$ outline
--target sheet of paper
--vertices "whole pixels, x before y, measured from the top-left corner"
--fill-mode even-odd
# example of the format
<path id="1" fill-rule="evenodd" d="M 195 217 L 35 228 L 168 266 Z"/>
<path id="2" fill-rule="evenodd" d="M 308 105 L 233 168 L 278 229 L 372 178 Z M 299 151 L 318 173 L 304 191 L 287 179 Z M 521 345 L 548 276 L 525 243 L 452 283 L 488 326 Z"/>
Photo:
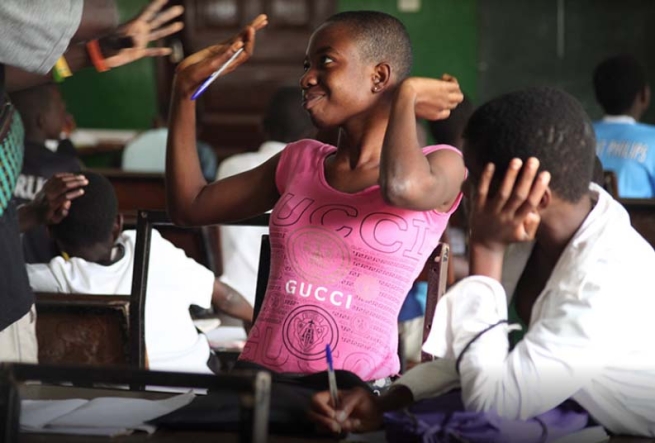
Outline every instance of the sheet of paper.
<path id="1" fill-rule="evenodd" d="M 160 400 L 150 400 L 134 398 L 108 397 L 103 397 L 90 400 L 72 399 L 64 400 L 22 400 L 21 405 L 21 429 L 27 432 L 54 433 L 110 436 L 128 434 L 133 430 L 141 430 L 151 433 L 155 431 L 155 427 L 145 422 L 174 411 L 190 403 L 196 396 L 191 392 Z"/>
<path id="2" fill-rule="evenodd" d="M 593 426 L 555 440 L 551 443 L 601 443 L 609 440 L 609 436 L 602 426 Z"/>
<path id="3" fill-rule="evenodd" d="M 29 429 L 37 429 L 42 427 L 56 419 L 69 413 L 85 404 L 89 400 L 79 399 L 68 399 L 66 400 L 22 400 L 21 406 L 20 424 L 22 428 Z"/>

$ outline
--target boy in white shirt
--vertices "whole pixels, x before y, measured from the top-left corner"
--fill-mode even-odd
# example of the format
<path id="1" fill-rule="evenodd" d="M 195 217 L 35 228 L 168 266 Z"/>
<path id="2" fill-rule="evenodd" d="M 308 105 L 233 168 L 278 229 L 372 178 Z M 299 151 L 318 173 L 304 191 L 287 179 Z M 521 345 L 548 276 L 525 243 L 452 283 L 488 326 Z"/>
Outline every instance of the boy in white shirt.
<path id="1" fill-rule="evenodd" d="M 471 240 L 471 276 L 454 286 L 438 304 L 431 334 L 422 349 L 440 358 L 409 370 L 384 396 L 376 398 L 364 390 L 341 391 L 338 411 L 333 408 L 327 392 L 315 394 L 311 418 L 333 432 L 372 430 L 382 425 L 382 413 L 408 406 L 411 402 L 438 395 L 461 385 L 463 403 L 468 411 L 493 412 L 507 419 L 529 419 L 556 407 L 569 398 L 576 401 L 599 423 L 613 433 L 655 437 L 655 349 L 651 338 L 655 336 L 653 282 L 655 251 L 631 226 L 627 211 L 599 186 L 591 183 L 595 143 L 591 122 L 578 102 L 563 91 L 551 88 L 534 88 L 501 96 L 476 110 L 465 129 L 464 158 L 470 175 L 465 185 L 472 193 Z M 509 349 L 508 322 L 526 324 L 527 332 L 513 349 Z"/>
<path id="2" fill-rule="evenodd" d="M 224 285 L 214 278 L 213 273 L 186 256 L 184 252 L 162 238 L 158 231 L 152 231 L 149 270 L 145 309 L 145 339 L 150 369 L 176 371 L 210 373 L 219 368 L 204 335 L 198 333 L 188 312 L 191 303 L 208 309 L 211 304 L 231 315 L 249 322 L 252 318 L 252 308 L 236 291 L 225 291 Z M 45 264 L 27 265 L 30 284 L 34 291 L 97 294 L 129 294 L 131 290 L 136 233 L 133 229 L 122 232 L 122 217 L 118 212 L 117 200 L 111 183 L 101 175 L 86 171 L 87 185 L 83 188 L 84 194 L 72 201 L 67 216 L 59 223 L 48 227 L 63 255 Z"/>

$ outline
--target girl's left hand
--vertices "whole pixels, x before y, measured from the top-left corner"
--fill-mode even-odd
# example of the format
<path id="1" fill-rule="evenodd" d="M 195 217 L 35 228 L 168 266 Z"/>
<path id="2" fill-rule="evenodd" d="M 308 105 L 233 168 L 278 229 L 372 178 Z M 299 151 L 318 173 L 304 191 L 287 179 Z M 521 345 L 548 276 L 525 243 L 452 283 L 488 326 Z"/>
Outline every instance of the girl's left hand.
<path id="1" fill-rule="evenodd" d="M 434 120 L 445 119 L 450 115 L 450 111 L 458 105 L 463 100 L 463 96 L 456 78 L 450 75 L 444 74 L 441 80 L 429 78 L 413 77 L 404 80 L 401 89 L 404 88 L 415 95 L 415 111 L 416 117 L 429 120 Z"/>

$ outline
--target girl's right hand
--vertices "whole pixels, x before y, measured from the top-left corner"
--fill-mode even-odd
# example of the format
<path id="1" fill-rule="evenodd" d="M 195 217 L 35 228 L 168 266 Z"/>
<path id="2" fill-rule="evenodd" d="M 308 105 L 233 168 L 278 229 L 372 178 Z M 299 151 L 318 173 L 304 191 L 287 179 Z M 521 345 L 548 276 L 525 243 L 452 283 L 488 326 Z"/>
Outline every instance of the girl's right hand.
<path id="1" fill-rule="evenodd" d="M 250 58 L 254 50 L 256 32 L 265 27 L 268 23 L 266 15 L 262 14 L 257 17 L 239 33 L 227 40 L 219 44 L 210 46 L 185 58 L 177 67 L 174 83 L 174 90 L 180 97 L 189 98 L 202 83 L 240 48 L 245 48 L 242 52 L 221 75 L 222 76 L 233 71 L 240 65 Z"/>
<path id="2" fill-rule="evenodd" d="M 406 91 L 405 93 L 413 94 L 415 106 L 415 111 L 416 117 L 431 120 L 445 119 L 450 115 L 450 111 L 458 105 L 463 100 L 463 96 L 456 78 L 444 73 L 441 80 L 430 78 L 412 77 L 404 80 L 401 86 L 401 92 Z"/>

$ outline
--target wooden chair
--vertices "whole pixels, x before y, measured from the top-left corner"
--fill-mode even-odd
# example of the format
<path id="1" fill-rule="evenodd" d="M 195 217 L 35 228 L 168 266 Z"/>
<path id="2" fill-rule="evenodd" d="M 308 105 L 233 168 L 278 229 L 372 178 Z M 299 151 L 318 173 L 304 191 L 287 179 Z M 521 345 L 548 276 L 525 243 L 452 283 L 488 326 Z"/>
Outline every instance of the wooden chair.
<path id="1" fill-rule="evenodd" d="M 629 214 L 632 226 L 655 248 L 655 199 L 619 199 L 618 201 L 623 205 Z"/>
<path id="2" fill-rule="evenodd" d="M 240 393 L 240 423 L 239 442 L 263 443 L 267 441 L 271 383 L 271 375 L 265 371 L 251 372 L 235 372 L 218 376 L 212 375 L 172 372 L 150 371 L 131 368 L 109 368 L 74 366 L 59 366 L 20 364 L 2 364 L 0 368 L 0 433 L 2 442 L 10 443 L 19 442 L 19 416 L 20 406 L 18 384 L 25 381 L 35 381 L 58 384 L 68 382 L 79 385 L 106 384 L 124 385 L 125 384 L 209 389 Z"/>
<path id="3" fill-rule="evenodd" d="M 253 324 L 256 319 L 261 309 L 266 291 L 270 273 L 271 250 L 270 241 L 270 235 L 262 235 L 257 278 L 255 296 L 255 301 L 253 309 Z"/>
<path id="4" fill-rule="evenodd" d="M 130 296 L 47 293 L 35 293 L 35 303 L 38 316 L 36 327 L 40 363 L 49 364 L 129 365 L 131 361 L 138 361 L 137 356 L 131 357 L 129 344 L 131 335 L 129 327 Z"/>
<path id="5" fill-rule="evenodd" d="M 603 188 L 611 195 L 616 199 L 619 197 L 618 190 L 618 180 L 616 175 L 614 171 L 604 170 L 603 173 Z"/>
<path id="6" fill-rule="evenodd" d="M 449 247 L 448 243 L 440 243 L 435 249 L 427 262 L 428 268 L 427 274 L 428 290 L 424 320 L 423 334 L 422 343 L 426 341 L 432 328 L 432 324 L 435 310 L 438 302 L 446 292 L 446 288 L 448 277 Z M 432 360 L 432 355 L 422 352 L 422 361 L 427 361 Z"/>

